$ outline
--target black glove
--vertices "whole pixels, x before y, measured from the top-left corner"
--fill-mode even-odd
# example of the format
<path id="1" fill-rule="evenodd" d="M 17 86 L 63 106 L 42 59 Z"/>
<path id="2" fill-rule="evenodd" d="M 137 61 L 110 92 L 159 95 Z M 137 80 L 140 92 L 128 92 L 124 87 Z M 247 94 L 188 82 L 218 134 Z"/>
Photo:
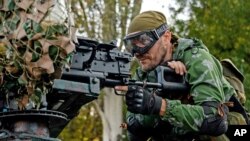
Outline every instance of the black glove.
<path id="1" fill-rule="evenodd" d="M 138 113 L 146 115 L 153 114 L 159 115 L 159 114 L 161 107 L 162 102 L 162 98 L 156 95 L 149 93 L 146 89 L 145 91 L 142 87 L 134 85 L 130 85 L 129 87 L 128 85 L 128 90 L 126 94 L 126 103 L 128 107 L 128 110 L 133 113 Z"/>

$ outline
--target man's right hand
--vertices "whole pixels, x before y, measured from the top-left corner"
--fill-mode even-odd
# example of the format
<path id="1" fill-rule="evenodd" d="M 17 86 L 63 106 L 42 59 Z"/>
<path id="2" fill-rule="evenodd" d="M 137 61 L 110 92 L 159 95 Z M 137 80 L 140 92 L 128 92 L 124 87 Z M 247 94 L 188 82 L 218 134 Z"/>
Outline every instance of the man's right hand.
<path id="1" fill-rule="evenodd" d="M 130 112 L 143 114 L 148 115 L 154 114 L 159 116 L 161 108 L 162 104 L 162 98 L 154 94 L 150 93 L 146 90 L 139 86 L 133 85 L 129 85 L 128 88 L 128 90 L 126 94 L 126 103 Z"/>

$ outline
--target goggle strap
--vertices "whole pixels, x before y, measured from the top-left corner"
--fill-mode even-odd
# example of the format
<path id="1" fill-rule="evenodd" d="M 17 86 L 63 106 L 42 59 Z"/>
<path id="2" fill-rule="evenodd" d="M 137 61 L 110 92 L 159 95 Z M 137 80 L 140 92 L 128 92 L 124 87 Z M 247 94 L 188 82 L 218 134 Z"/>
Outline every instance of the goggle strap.
<path id="1" fill-rule="evenodd" d="M 166 31 L 168 27 L 167 28 L 167 24 L 163 24 L 155 30 L 157 35 L 156 35 L 159 40 L 159 38 L 165 31 Z"/>

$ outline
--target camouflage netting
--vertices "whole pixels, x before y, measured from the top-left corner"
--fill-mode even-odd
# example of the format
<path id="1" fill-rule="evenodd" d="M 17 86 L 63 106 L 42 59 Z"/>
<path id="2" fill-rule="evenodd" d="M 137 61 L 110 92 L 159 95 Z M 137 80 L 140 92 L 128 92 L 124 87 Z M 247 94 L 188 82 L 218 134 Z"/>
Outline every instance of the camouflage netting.
<path id="1" fill-rule="evenodd" d="M 46 108 L 47 104 L 46 99 L 46 94 L 50 91 L 54 78 L 60 78 L 63 67 L 69 67 L 70 63 L 75 47 L 72 41 L 74 33 L 71 27 L 70 17 L 65 5 L 65 1 L 61 0 L 0 0 L 0 105 L 1 111 L 17 110 L 36 109 Z"/>

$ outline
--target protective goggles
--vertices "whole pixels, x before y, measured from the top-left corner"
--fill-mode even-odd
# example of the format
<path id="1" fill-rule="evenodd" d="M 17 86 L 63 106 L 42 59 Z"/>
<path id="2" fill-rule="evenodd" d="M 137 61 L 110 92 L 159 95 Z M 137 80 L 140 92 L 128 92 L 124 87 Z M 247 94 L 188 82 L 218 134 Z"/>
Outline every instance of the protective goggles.
<path id="1" fill-rule="evenodd" d="M 163 24 L 157 28 L 153 30 L 148 31 L 144 31 L 130 35 L 126 36 L 123 40 L 125 45 L 125 47 L 133 56 L 136 53 L 140 54 L 144 54 L 151 49 L 158 39 L 164 34 L 167 29 L 167 24 Z"/>

